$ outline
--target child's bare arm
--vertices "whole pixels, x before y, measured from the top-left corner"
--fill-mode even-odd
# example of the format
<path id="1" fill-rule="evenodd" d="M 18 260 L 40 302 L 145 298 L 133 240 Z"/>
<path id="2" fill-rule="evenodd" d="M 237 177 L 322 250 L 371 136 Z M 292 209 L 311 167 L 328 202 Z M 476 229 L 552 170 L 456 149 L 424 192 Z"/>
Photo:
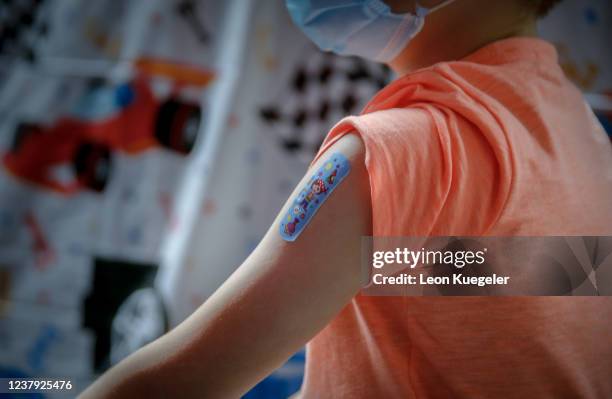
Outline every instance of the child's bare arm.
<path id="1" fill-rule="evenodd" d="M 334 144 L 315 164 L 300 183 L 258 247 L 228 280 L 189 318 L 171 332 L 132 355 L 104 375 L 82 395 L 87 398 L 102 397 L 170 397 L 227 398 L 238 397 L 275 369 L 326 325 L 356 294 L 360 286 L 360 247 L 362 235 L 371 235 L 371 214 L 369 181 L 364 161 L 365 150 L 358 136 L 347 135 Z M 350 172 L 327 197 L 296 240 L 290 243 L 282 238 L 279 229 L 296 197 L 313 176 L 336 153 L 344 154 L 350 164 Z"/>

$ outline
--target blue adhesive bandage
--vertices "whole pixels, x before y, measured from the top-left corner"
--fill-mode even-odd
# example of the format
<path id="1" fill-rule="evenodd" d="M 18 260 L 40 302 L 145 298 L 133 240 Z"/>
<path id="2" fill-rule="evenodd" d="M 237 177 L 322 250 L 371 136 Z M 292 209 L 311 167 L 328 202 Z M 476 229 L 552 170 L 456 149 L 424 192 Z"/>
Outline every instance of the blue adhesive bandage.
<path id="1" fill-rule="evenodd" d="M 281 220 L 280 229 L 280 233 L 283 239 L 287 241 L 294 241 L 304 229 L 310 220 L 331 193 L 350 172 L 350 164 L 347 158 L 340 153 L 336 153 L 331 156 L 309 180 L 293 202 L 286 214 Z"/>

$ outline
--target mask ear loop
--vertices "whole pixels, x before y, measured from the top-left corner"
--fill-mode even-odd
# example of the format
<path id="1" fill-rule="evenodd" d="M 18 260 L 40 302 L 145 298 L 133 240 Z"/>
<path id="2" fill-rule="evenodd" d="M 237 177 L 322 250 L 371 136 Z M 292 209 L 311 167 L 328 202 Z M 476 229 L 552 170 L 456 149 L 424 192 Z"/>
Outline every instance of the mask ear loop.
<path id="1" fill-rule="evenodd" d="M 420 24 L 419 28 L 412 34 L 413 37 L 419 32 L 422 27 L 425 17 L 429 14 L 449 4 L 456 0 L 446 0 L 431 8 L 427 8 L 420 5 L 417 0 L 416 5 L 415 14 L 406 13 L 407 17 L 411 15 L 414 17 L 416 16 L 416 20 L 410 20 L 404 19 L 396 31 L 389 43 L 379 53 L 376 58 L 376 60 L 384 62 L 391 57 L 386 57 L 393 46 L 399 33 L 405 30 L 408 26 L 408 24 Z"/>
<path id="2" fill-rule="evenodd" d="M 423 17 L 428 14 L 436 11 L 451 3 L 456 0 L 445 0 L 433 7 L 429 8 L 421 6 L 417 1 L 416 6 L 416 14 Z"/>
<path id="3" fill-rule="evenodd" d="M 417 21 L 424 19 L 424 15 L 419 15 L 419 7 L 417 6 L 416 14 L 407 13 L 396 30 L 392 37 L 387 44 L 379 53 L 376 57 L 376 60 L 380 62 L 386 62 L 392 59 L 393 57 L 388 55 L 396 46 L 397 41 L 401 33 L 406 31 L 408 29 L 412 28 Z M 417 31 L 412 33 L 411 36 L 412 37 L 421 29 L 417 29 Z M 426 11 L 427 13 L 427 9 L 422 9 Z M 422 27 L 422 21 L 421 24 Z"/>

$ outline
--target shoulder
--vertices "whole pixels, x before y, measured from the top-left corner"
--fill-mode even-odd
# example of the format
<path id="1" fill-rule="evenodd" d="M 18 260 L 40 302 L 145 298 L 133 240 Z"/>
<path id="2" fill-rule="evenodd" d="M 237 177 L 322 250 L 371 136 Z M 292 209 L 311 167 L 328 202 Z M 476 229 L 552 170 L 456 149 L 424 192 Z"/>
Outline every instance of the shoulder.
<path id="1" fill-rule="evenodd" d="M 406 108 L 393 108 L 376 111 L 357 116 L 351 116 L 343 119 L 331 130 L 324 142 L 320 153 L 324 152 L 330 145 L 342 140 L 342 146 L 346 146 L 347 150 L 360 151 L 364 158 L 367 158 L 367 153 L 372 152 L 404 149 L 409 150 L 414 148 L 409 143 L 414 142 L 421 143 L 425 141 L 432 142 L 436 140 L 436 127 L 434 118 L 439 112 L 434 115 L 427 109 L 412 107 Z"/>

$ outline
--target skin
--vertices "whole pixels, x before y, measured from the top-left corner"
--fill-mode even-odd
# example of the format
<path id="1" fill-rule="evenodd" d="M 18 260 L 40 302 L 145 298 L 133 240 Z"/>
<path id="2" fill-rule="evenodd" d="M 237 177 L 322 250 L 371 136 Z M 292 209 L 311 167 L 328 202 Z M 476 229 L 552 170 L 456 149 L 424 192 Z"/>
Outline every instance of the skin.
<path id="1" fill-rule="evenodd" d="M 133 398 L 137 397 L 226 398 L 238 397 L 282 364 L 331 320 L 360 289 L 360 237 L 371 233 L 371 211 L 368 177 L 364 164 L 364 147 L 358 136 L 350 135 L 337 142 L 310 170 L 317 170 L 336 152 L 342 153 L 351 162 L 351 171 L 328 198 L 295 242 L 284 242 L 278 231 L 280 220 L 310 176 L 306 175 L 298 185 L 259 245 L 229 279 L 190 317 L 169 333 L 138 351 L 107 372 L 83 394 L 82 398 Z"/>
<path id="2" fill-rule="evenodd" d="M 82 394 L 80 398 L 165 398 L 170 397 L 193 398 L 238 398 L 283 363 L 313 337 L 343 308 L 360 289 L 360 242 L 362 236 L 372 234 L 369 178 L 365 165 L 365 149 L 360 137 L 350 133 L 338 141 L 313 165 L 294 191 L 257 248 L 217 291 L 186 320 L 167 334 L 136 352 L 108 371 Z M 461 58 L 486 44 L 505 37 L 535 35 L 535 20 L 518 1 L 458 0 L 427 17 L 424 29 L 390 65 L 400 75 L 437 62 Z M 296 196 L 313 172 L 329 159 L 334 152 L 341 152 L 351 162 L 351 172 L 327 199 L 295 242 L 285 242 L 278 233 L 280 221 Z M 415 2 L 408 0 L 388 0 L 389 5 L 397 12 L 413 11 Z M 422 6 L 435 6 L 440 0 L 422 0 Z"/>
<path id="3" fill-rule="evenodd" d="M 399 76 L 420 68 L 426 67 L 440 62 L 460 59 L 489 43 L 505 38 L 517 36 L 537 36 L 536 29 L 537 18 L 532 10 L 525 6 L 527 0 L 505 0 L 501 1 L 481 0 L 456 0 L 427 16 L 423 29 L 395 59 L 389 65 Z M 393 11 L 399 13 L 410 12 L 415 9 L 416 0 L 385 0 Z M 441 3 L 441 0 L 422 0 L 418 2 L 422 7 L 431 8 Z"/>

